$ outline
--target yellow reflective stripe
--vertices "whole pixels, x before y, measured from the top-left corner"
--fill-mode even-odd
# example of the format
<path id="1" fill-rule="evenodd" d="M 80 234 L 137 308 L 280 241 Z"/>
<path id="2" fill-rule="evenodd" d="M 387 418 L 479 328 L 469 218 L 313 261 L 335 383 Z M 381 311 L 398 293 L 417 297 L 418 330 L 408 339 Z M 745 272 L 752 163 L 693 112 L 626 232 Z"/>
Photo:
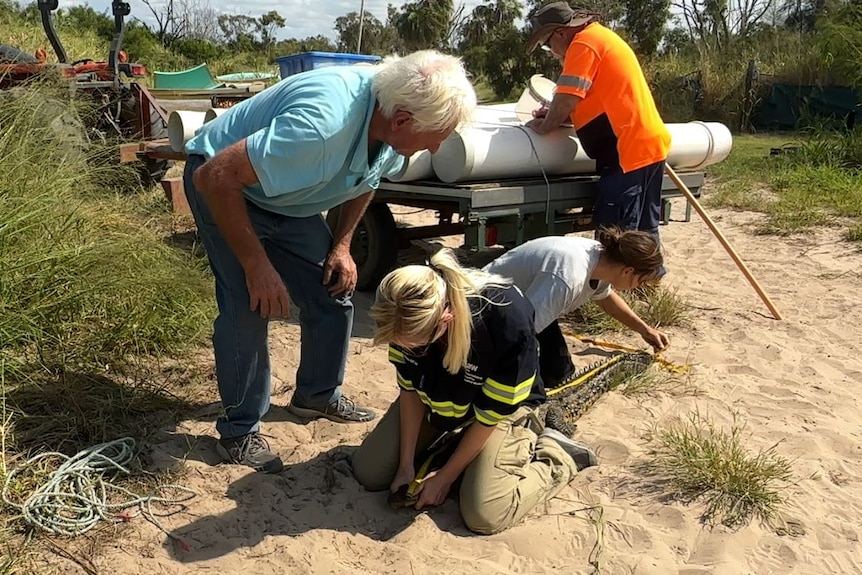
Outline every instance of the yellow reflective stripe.
<path id="1" fill-rule="evenodd" d="M 491 410 L 484 410 L 474 406 L 474 409 L 477 421 L 487 425 L 495 425 L 507 417 Z"/>
<path id="2" fill-rule="evenodd" d="M 483 383 L 483 391 L 489 397 L 495 400 L 508 405 L 515 405 L 525 400 L 529 397 L 531 389 L 535 380 L 535 373 L 533 376 L 515 386 L 511 386 L 501 383 L 489 378 Z"/>
<path id="3" fill-rule="evenodd" d="M 405 361 L 403 353 L 391 346 L 389 348 L 389 361 L 397 363 L 405 363 Z"/>
<path id="4" fill-rule="evenodd" d="M 415 390 L 423 403 L 431 408 L 434 413 L 446 417 L 460 418 L 466 415 L 470 408 L 470 404 L 464 405 L 457 405 L 450 401 L 441 402 L 431 400 L 426 393 L 420 390 Z"/>
<path id="5" fill-rule="evenodd" d="M 414 387 L 411 381 L 403 377 L 400 373 L 396 372 L 397 380 L 399 386 L 408 391 L 413 391 Z"/>

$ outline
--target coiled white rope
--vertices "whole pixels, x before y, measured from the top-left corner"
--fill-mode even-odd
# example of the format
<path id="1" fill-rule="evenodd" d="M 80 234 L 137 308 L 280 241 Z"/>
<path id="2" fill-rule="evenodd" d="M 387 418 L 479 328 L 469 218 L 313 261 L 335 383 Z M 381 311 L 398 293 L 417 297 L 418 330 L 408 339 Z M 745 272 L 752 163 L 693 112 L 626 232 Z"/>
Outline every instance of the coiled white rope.
<path id="1" fill-rule="evenodd" d="M 20 512 L 25 522 L 35 528 L 55 535 L 76 536 L 88 532 L 101 521 L 113 523 L 125 522 L 141 515 L 173 539 L 177 539 L 163 527 L 152 513 L 151 504 L 177 505 L 189 500 L 197 494 L 190 489 L 179 485 L 161 485 L 159 491 L 169 489 L 182 493 L 179 497 L 143 496 L 105 480 L 106 475 L 129 474 L 128 466 L 133 459 L 135 440 L 127 437 L 85 449 L 70 458 L 61 453 L 52 452 L 36 455 L 18 467 L 7 476 L 2 493 L 3 502 Z M 40 462 L 51 459 L 66 460 L 21 504 L 10 499 L 10 491 L 24 471 L 33 470 Z M 125 500 L 113 503 L 109 501 L 111 492 L 120 494 Z"/>

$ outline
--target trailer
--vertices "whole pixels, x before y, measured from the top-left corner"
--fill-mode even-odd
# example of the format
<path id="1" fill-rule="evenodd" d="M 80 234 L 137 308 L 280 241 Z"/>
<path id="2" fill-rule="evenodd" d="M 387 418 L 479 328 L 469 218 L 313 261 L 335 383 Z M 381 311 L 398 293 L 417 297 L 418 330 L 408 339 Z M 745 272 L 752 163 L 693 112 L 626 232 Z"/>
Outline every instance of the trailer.
<path id="1" fill-rule="evenodd" d="M 411 241 L 449 236 L 463 236 L 463 248 L 472 251 L 481 251 L 493 246 L 513 247 L 533 238 L 593 230 L 592 211 L 598 188 L 597 174 L 547 178 L 467 182 L 450 184 L 435 180 L 400 182 L 381 181 L 373 200 L 355 231 L 350 250 L 358 269 L 357 290 L 374 290 L 383 276 L 395 266 L 399 250 L 409 247 Z M 397 226 L 390 206 L 411 207 L 437 211 L 437 224 L 415 227 Z M 670 200 L 683 195 L 671 179 L 665 174 L 662 189 L 662 224 L 670 223 Z M 699 197 L 705 178 L 702 170 L 677 173 L 695 197 Z M 337 207 L 326 215 L 327 222 L 334 230 L 339 214 Z M 684 222 L 691 220 L 691 205 L 686 203 Z"/>
<path id="2" fill-rule="evenodd" d="M 372 201 L 354 232 L 351 245 L 351 254 L 357 266 L 358 275 L 357 290 L 364 291 L 374 290 L 382 277 L 396 265 L 399 250 L 409 248 L 411 241 L 451 236 L 463 236 L 463 249 L 480 252 L 494 246 L 513 247 L 534 238 L 551 235 L 562 235 L 594 229 L 592 218 L 593 205 L 598 191 L 598 174 L 448 183 L 433 179 L 404 182 L 381 181 Z M 130 162 L 146 158 L 185 161 L 185 154 L 173 150 L 166 139 L 128 144 L 121 147 L 121 162 Z M 390 206 L 401 206 L 435 211 L 437 223 L 423 226 L 398 226 Z M 663 178 L 661 216 L 663 226 L 670 223 L 671 199 L 685 197 L 666 173 Z M 705 171 L 689 170 L 676 172 L 695 198 L 699 198 L 705 179 Z M 176 198 L 183 195 L 181 177 L 162 181 L 168 199 L 176 206 Z M 331 229 L 336 229 L 339 208 L 329 210 L 325 217 Z M 691 220 L 691 205 L 686 202 L 684 222 Z"/>

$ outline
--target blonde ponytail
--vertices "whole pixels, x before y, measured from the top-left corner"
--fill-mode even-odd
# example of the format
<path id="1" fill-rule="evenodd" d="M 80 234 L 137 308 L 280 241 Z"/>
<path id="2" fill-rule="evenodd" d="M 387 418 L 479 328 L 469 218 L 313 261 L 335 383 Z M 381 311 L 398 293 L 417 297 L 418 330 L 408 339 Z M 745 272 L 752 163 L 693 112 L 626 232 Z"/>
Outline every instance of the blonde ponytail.
<path id="1" fill-rule="evenodd" d="M 440 250 L 430 258 L 431 266 L 440 273 L 445 282 L 447 303 L 453 316 L 447 331 L 447 346 L 443 361 L 444 368 L 451 374 L 456 373 L 466 365 L 471 345 L 472 327 L 472 316 L 467 297 L 478 292 L 475 285 L 463 268 L 459 264 L 450 251 Z"/>
<path id="2" fill-rule="evenodd" d="M 443 360 L 443 366 L 450 374 L 455 374 L 465 367 L 472 343 L 472 324 L 473 320 L 468 298 L 479 297 L 483 289 L 492 285 L 503 287 L 511 283 L 509 280 L 475 269 L 461 267 L 451 250 L 441 249 L 429 258 L 430 265 L 408 265 L 392 271 L 382 280 L 378 288 L 375 302 L 368 313 L 376 324 L 374 338 L 375 344 L 391 342 L 402 339 L 417 341 L 430 341 L 439 326 L 447 305 L 453 317 L 447 328 L 447 345 Z"/>

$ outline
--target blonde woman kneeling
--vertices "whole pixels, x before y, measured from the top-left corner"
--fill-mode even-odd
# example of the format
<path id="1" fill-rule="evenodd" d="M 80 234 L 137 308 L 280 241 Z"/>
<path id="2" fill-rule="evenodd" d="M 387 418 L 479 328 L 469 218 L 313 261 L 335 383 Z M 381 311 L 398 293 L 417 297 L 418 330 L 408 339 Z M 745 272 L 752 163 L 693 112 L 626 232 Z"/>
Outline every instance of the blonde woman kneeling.
<path id="1" fill-rule="evenodd" d="M 420 483 L 415 508 L 442 504 L 456 480 L 460 478 L 460 511 L 468 529 L 487 535 L 507 529 L 539 505 L 557 494 L 580 470 L 596 464 L 595 454 L 587 447 L 547 428 L 538 436 L 524 424 L 531 410 L 546 399 L 544 389 L 538 374 L 538 348 L 533 321 L 534 308 L 518 289 L 502 278 L 477 270 L 462 269 L 449 251 L 440 251 L 430 258 L 430 265 L 410 265 L 393 271 L 382 280 L 370 314 L 376 325 L 375 342 L 389 342 L 389 360 L 395 365 L 400 394 L 381 421 L 353 455 L 354 476 L 367 490 L 395 492 L 415 479 L 415 459 L 440 433 L 467 424 L 459 443 L 442 468 L 430 474 Z"/>

